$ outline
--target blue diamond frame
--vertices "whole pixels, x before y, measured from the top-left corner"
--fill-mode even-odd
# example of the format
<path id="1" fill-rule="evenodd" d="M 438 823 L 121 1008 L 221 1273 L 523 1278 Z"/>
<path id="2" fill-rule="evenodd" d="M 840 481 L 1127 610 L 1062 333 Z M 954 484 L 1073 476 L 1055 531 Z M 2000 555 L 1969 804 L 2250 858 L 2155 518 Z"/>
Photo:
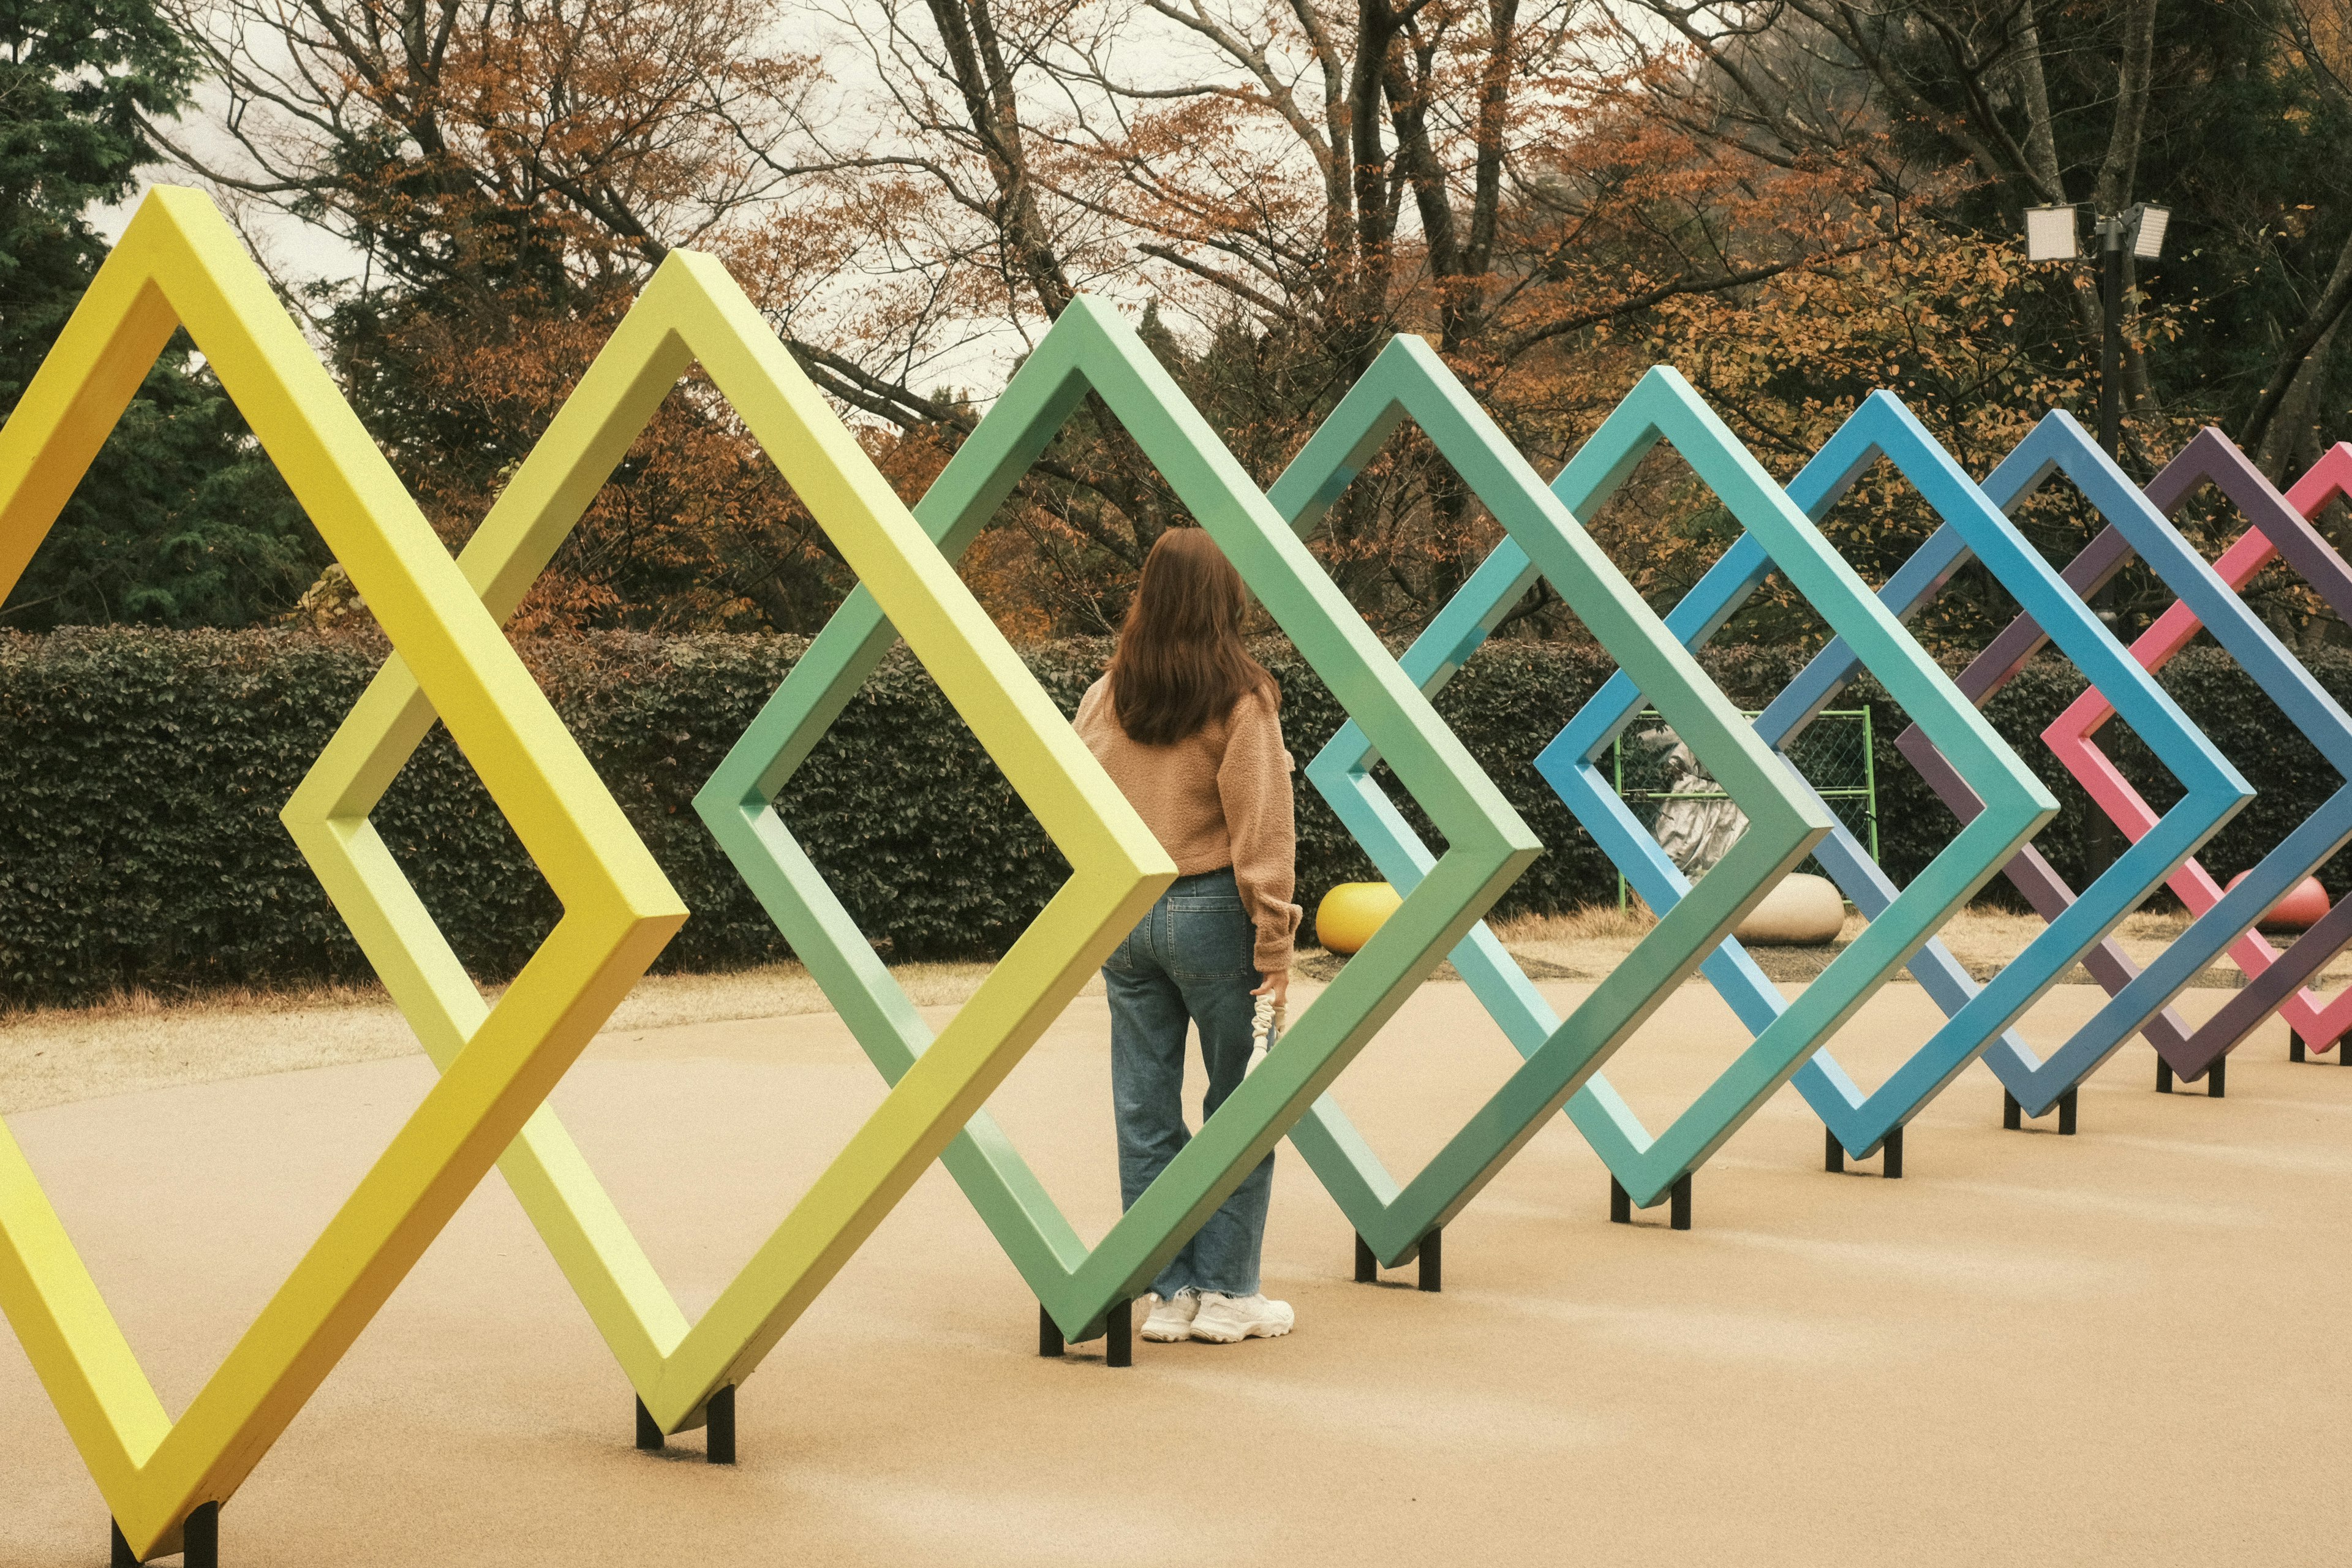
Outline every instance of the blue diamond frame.
<path id="1" fill-rule="evenodd" d="M 1943 522 L 1881 589 L 1881 601 L 1906 621 L 1926 605 L 1971 557 L 1981 562 L 2037 626 L 2115 704 L 2186 792 L 2161 820 L 1980 988 L 1937 939 L 1909 966 L 1948 1020 L 1874 1091 L 1862 1091 L 1825 1047 L 1791 1080 L 1850 1153 L 1864 1158 L 1922 1110 L 2012 1026 L 2053 984 L 2252 798 L 2252 788 L 2107 627 L 1898 399 L 1883 390 L 1872 395 L 1788 487 L 1792 500 L 1818 521 L 1882 456 L 1913 485 Z M 1782 749 L 1859 672 L 1859 659 L 1837 638 L 1807 664 L 1758 720 L 1759 731 Z M 2127 535 L 2165 582 L 2209 605 L 2225 598 L 2247 622 L 2252 618 L 2177 530 L 2130 513 Z M 1875 919 L 1899 890 L 1843 824 L 1816 857 L 1864 916 Z M 1783 1004 L 1776 989 L 1743 994 L 1748 971 L 1709 972 L 1742 1019 L 1775 1015 Z"/>

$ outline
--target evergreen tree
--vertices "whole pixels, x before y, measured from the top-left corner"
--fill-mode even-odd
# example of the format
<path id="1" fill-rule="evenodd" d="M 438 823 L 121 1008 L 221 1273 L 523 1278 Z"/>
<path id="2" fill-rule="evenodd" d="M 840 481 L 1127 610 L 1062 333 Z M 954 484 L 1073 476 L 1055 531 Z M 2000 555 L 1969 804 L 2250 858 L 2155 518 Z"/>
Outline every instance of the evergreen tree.
<path id="1" fill-rule="evenodd" d="M 194 363 L 184 334 L 176 334 L 0 613 L 0 625 L 16 629 L 135 621 L 176 626 L 247 624 L 290 605 L 324 559 L 323 548 L 213 376 Z M 0 0 L 0 408 L 13 409 L 107 253 L 87 215 L 130 194 L 139 170 L 159 160 L 145 123 L 181 107 L 194 69 L 194 53 L 151 0 Z"/>

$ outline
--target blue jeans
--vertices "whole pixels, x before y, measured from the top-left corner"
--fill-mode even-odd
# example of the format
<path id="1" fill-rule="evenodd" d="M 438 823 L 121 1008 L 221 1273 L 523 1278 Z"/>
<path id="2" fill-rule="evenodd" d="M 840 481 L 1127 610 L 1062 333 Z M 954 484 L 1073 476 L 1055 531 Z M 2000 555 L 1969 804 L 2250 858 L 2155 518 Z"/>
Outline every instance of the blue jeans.
<path id="1" fill-rule="evenodd" d="M 1111 1016 L 1112 1075 L 1123 1204 L 1129 1208 L 1191 1139 L 1181 1103 L 1188 1020 L 1198 1026 L 1209 1080 L 1203 1115 L 1213 1115 L 1244 1079 L 1252 1047 L 1253 990 L 1262 979 L 1254 966 L 1255 931 L 1230 868 L 1179 878 L 1110 956 L 1104 967 Z M 1152 1288 L 1164 1300 L 1187 1289 L 1245 1297 L 1259 1291 L 1260 1256 L 1275 1159 L 1271 1152 L 1161 1270 Z"/>

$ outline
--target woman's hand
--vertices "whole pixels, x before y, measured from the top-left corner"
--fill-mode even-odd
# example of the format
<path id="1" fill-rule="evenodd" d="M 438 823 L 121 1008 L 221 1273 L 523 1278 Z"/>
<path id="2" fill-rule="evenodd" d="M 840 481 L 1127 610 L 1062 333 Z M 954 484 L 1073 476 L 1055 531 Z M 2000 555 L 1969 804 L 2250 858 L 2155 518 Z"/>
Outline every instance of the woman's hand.
<path id="1" fill-rule="evenodd" d="M 1251 992 L 1254 996 L 1271 996 L 1277 1007 L 1286 1006 L 1290 971 L 1286 968 L 1264 976 L 1261 984 Z"/>

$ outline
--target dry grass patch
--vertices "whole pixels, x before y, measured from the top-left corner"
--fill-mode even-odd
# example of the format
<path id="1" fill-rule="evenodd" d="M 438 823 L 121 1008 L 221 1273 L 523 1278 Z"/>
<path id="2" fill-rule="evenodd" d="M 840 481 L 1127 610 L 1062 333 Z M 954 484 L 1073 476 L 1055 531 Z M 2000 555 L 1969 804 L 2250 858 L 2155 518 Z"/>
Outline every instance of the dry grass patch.
<path id="1" fill-rule="evenodd" d="M 1532 977 L 1598 981 L 1613 970 L 1658 923 L 1646 906 L 1634 900 L 1622 910 L 1613 903 L 1597 904 L 1562 914 L 1519 916 L 1493 923 L 1496 934 Z"/>
<path id="2" fill-rule="evenodd" d="M 1496 935 L 1533 978 L 1598 981 L 1622 962 L 1657 923 L 1645 906 L 1635 900 L 1622 910 L 1613 903 L 1597 904 L 1563 914 L 1517 917 L 1493 922 Z M 1970 907 L 1945 925 L 1938 935 L 1954 955 L 1979 983 L 1992 977 L 2047 927 L 2038 915 L 1987 907 Z M 1750 953 L 1771 979 L 1797 983 L 1811 979 L 1865 927 L 1862 917 L 1851 912 L 1835 942 L 1818 947 L 1751 946 Z M 2175 910 L 2129 915 L 2115 933 L 2126 952 L 2142 966 L 2151 962 L 2191 923 L 2185 913 Z M 2195 985 L 2231 988 L 2243 984 L 2237 967 L 2224 956 L 2192 981 Z M 2352 948 L 2333 957 L 2315 983 L 2326 991 L 2352 983 Z M 1335 955 L 1311 953 L 1305 958 L 1308 972 L 1327 980 L 1343 964 Z M 2060 978 L 2063 984 L 2093 984 L 2087 971 L 2078 963 Z M 1442 966 L 1433 978 L 1457 979 L 1450 966 Z M 2282 949 L 2293 939 L 2284 934 L 2272 940 Z M 1898 983 L 1911 980 L 1906 969 L 1894 977 Z M 1703 976 L 1694 974 L 1691 984 L 1706 984 Z"/>

